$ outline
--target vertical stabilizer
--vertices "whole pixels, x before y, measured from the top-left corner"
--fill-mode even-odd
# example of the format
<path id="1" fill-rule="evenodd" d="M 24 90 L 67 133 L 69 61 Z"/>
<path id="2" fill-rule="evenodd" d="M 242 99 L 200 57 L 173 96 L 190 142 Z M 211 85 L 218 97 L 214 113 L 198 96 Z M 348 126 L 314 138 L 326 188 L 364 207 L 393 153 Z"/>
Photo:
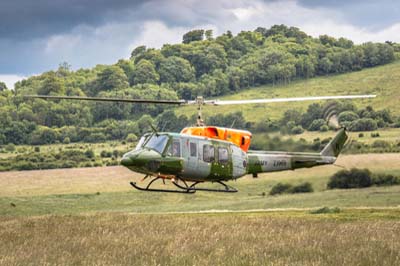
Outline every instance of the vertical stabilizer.
<path id="1" fill-rule="evenodd" d="M 323 156 L 330 156 L 337 157 L 343 148 L 343 147 L 345 143 L 348 138 L 345 128 L 341 128 L 336 135 L 326 146 L 321 152 L 320 154 Z"/>

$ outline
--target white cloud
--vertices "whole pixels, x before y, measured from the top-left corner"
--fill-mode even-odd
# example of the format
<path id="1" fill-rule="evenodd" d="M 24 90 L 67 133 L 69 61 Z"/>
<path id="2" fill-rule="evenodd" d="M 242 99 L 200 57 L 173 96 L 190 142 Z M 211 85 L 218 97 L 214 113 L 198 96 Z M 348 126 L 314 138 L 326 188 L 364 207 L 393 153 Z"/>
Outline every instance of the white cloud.
<path id="1" fill-rule="evenodd" d="M 141 27 L 141 32 L 131 45 L 129 50 L 132 50 L 136 47 L 140 45 L 145 45 L 152 48 L 161 48 L 165 44 L 173 44 L 182 42 L 182 35 L 194 28 L 184 27 L 169 27 L 161 21 L 149 21 L 144 23 L 142 29 Z M 195 28 L 210 29 L 217 31 L 217 27 L 213 25 L 199 25 Z"/>
<path id="2" fill-rule="evenodd" d="M 7 86 L 8 89 L 14 89 L 14 84 L 18 81 L 20 81 L 27 78 L 26 76 L 12 75 L 4 75 L 0 74 L 0 81 L 4 82 Z"/>

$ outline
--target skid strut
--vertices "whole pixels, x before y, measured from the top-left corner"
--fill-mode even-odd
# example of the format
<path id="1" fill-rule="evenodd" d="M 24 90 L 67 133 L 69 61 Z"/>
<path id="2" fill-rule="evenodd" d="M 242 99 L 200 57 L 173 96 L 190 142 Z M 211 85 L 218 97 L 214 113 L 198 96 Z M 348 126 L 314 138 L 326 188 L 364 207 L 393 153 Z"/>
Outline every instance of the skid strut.
<path id="1" fill-rule="evenodd" d="M 165 185 L 165 179 L 159 176 L 154 178 L 149 182 L 147 186 L 143 187 L 140 186 L 135 183 L 137 182 L 130 182 L 130 183 L 134 188 L 142 191 L 159 192 L 182 193 L 187 193 L 192 194 L 196 192 L 196 191 L 217 192 L 233 193 L 238 191 L 237 189 L 226 184 L 221 181 L 217 181 L 214 183 L 217 183 L 223 186 L 223 189 L 201 188 L 195 187 L 200 183 L 205 183 L 202 181 L 193 182 L 190 186 L 185 180 L 179 178 L 175 178 L 175 180 L 172 180 L 172 184 L 174 184 L 178 189 L 179 190 L 167 189 L 161 189 L 151 188 L 151 185 L 156 181 L 160 179 L 162 180 Z M 178 184 L 178 181 L 183 181 L 181 182 L 185 185 Z M 146 179 L 149 176 L 145 176 L 142 180 Z"/>
<path id="2" fill-rule="evenodd" d="M 203 188 L 197 188 L 196 185 L 200 183 L 205 183 L 201 181 L 197 181 L 199 182 L 195 182 L 187 188 L 184 189 L 186 189 L 190 191 L 202 191 L 213 192 L 217 192 L 234 193 L 239 191 L 237 189 L 226 184 L 221 181 L 217 181 L 214 183 L 218 183 L 224 187 L 223 189 L 219 189 Z M 185 188 L 175 182 L 172 183 L 179 188 L 183 189 Z"/>
<path id="3" fill-rule="evenodd" d="M 141 187 L 136 184 L 136 182 L 130 182 L 131 185 L 135 188 L 142 191 L 161 192 L 180 193 L 195 193 L 195 191 L 191 190 L 190 191 L 185 181 L 186 188 L 182 186 L 183 187 L 178 187 L 181 189 L 179 190 L 162 189 L 158 189 L 150 188 L 153 183 L 157 180 L 162 179 L 164 184 L 165 184 L 165 182 L 164 178 L 159 177 L 155 177 L 154 179 L 150 181 L 148 185 L 145 187 Z M 143 179 L 144 180 L 147 176 Z"/>

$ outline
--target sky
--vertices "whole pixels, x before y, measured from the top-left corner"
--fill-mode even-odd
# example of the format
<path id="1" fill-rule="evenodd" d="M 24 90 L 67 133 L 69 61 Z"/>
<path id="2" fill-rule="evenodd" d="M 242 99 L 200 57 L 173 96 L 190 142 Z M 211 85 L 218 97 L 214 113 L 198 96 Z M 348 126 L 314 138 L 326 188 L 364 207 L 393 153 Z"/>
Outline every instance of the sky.
<path id="1" fill-rule="evenodd" d="M 212 29 L 215 36 L 230 30 L 235 33 L 245 30 L 253 30 L 259 26 L 267 28 L 275 24 L 284 24 L 297 27 L 309 34 L 316 37 L 322 34 L 326 34 L 336 37 L 347 37 L 356 43 L 393 41 L 400 42 L 400 1 L 394 0 L 335 0 L 170 0 L 7 0 L 0 0 L 0 80 L 6 83 L 9 89 L 17 81 L 32 75 L 58 68 L 60 63 L 67 62 L 75 69 L 92 67 L 98 64 L 112 64 L 123 58 L 129 58 L 131 50 L 140 45 L 159 48 L 166 43 L 181 43 L 183 34 L 192 29 Z"/>

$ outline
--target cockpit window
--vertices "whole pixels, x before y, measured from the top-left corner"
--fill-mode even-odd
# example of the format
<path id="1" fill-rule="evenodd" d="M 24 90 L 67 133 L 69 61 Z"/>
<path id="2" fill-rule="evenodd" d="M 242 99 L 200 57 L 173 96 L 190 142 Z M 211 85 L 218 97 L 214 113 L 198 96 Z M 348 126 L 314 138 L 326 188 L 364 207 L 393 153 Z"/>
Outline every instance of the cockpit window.
<path id="1" fill-rule="evenodd" d="M 148 136 L 142 136 L 138 142 L 135 148 L 135 150 L 140 150 L 138 149 L 142 148 L 143 145 L 145 141 Z"/>
<path id="2" fill-rule="evenodd" d="M 152 149 L 160 153 L 162 153 L 163 152 L 168 141 L 168 136 L 164 135 L 162 135 L 156 136 L 158 135 L 153 135 L 147 142 L 144 146 L 144 147 Z"/>
<path id="3" fill-rule="evenodd" d="M 181 153 L 180 140 L 178 139 L 173 139 L 172 143 L 168 148 L 167 156 L 177 157 L 181 157 Z"/>

